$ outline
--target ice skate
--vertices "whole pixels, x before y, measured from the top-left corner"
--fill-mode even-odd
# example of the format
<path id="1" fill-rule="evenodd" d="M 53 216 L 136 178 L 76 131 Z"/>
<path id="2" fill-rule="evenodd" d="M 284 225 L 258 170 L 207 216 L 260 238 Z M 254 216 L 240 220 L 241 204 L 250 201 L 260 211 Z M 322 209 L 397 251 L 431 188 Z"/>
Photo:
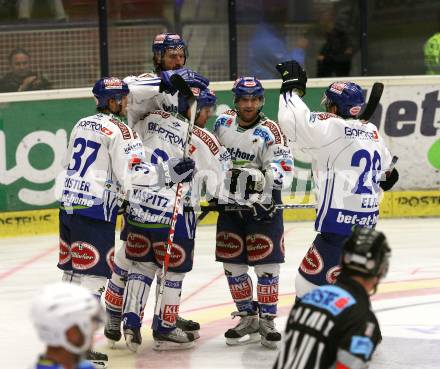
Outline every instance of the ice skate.
<path id="1" fill-rule="evenodd" d="M 142 336 L 141 338 L 140 328 L 130 328 L 124 327 L 124 335 L 126 343 L 127 346 L 129 350 L 133 352 L 137 352 L 138 349 L 142 342 Z"/>
<path id="2" fill-rule="evenodd" d="M 120 340 L 122 335 L 121 332 L 121 321 L 119 317 L 114 315 L 108 314 L 107 317 L 105 326 L 104 330 L 104 334 L 108 341 L 110 349 L 111 348 L 115 348 L 115 343 L 119 341 Z"/>
<path id="3" fill-rule="evenodd" d="M 177 318 L 176 324 L 176 328 L 180 328 L 183 331 L 189 333 L 193 333 L 191 334 L 195 337 L 193 338 L 196 339 L 200 338 L 199 329 L 200 331 L 200 324 L 197 322 L 190 320 L 185 319 L 179 316 Z"/>
<path id="4" fill-rule="evenodd" d="M 257 342 L 260 340 L 259 330 L 258 315 L 254 313 L 245 312 L 245 311 L 243 312 L 234 312 L 230 315 L 232 315 L 234 319 L 236 316 L 240 317 L 240 322 L 233 328 L 228 330 L 224 335 L 226 339 L 226 344 L 231 346 L 238 345 L 242 345 L 250 343 Z"/>
<path id="5" fill-rule="evenodd" d="M 162 333 L 155 331 L 153 331 L 154 344 L 153 349 L 157 351 L 180 350 L 192 348 L 195 344 L 195 338 L 193 334 L 189 332 L 185 332 L 181 329 L 176 327 L 175 329 L 168 333 Z"/>
<path id="6" fill-rule="evenodd" d="M 105 354 L 98 352 L 90 350 L 86 352 L 86 360 L 87 360 L 93 363 L 97 369 L 103 369 L 107 368 L 108 362 L 108 356 Z"/>
<path id="7" fill-rule="evenodd" d="M 261 336 L 261 344 L 266 347 L 273 349 L 277 349 L 277 344 L 281 339 L 281 333 L 276 330 L 274 321 L 274 317 L 260 317 L 259 322 L 259 332 Z"/>

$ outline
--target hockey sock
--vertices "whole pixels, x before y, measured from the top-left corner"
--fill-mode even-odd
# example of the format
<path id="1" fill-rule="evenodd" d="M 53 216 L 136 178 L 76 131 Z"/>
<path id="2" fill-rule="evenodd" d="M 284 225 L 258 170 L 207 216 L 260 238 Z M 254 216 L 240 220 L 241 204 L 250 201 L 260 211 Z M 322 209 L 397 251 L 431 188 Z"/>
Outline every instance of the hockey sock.
<path id="1" fill-rule="evenodd" d="M 279 264 L 263 264 L 255 267 L 255 271 L 258 277 L 257 288 L 257 300 L 258 298 L 260 316 L 276 316 L 277 312 L 278 295 L 279 279 Z"/>
<path id="2" fill-rule="evenodd" d="M 131 265 L 128 271 L 127 282 L 124 293 L 123 304 L 123 317 L 124 327 L 128 327 L 139 328 L 141 325 L 142 317 L 142 313 L 146 305 L 150 289 L 155 273 L 157 266 L 151 262 L 136 262 Z"/>
<path id="3" fill-rule="evenodd" d="M 224 268 L 232 298 L 234 301 L 239 312 L 246 311 L 251 313 L 255 312 L 255 307 L 253 301 L 253 284 L 251 279 L 247 272 L 249 267 L 246 265 L 232 264 L 224 263 Z"/>
<path id="4" fill-rule="evenodd" d="M 167 272 L 164 288 L 164 292 L 161 303 L 161 310 L 159 322 L 159 326 L 158 331 L 161 333 L 167 333 L 171 331 L 176 328 L 176 323 L 179 311 L 182 287 L 183 280 L 186 273 Z"/>

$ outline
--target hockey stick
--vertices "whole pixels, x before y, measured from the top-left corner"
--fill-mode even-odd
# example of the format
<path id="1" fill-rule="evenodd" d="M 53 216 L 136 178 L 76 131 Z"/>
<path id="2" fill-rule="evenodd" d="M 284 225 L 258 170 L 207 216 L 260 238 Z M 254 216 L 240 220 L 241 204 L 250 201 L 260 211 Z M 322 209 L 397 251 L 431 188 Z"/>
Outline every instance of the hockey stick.
<path id="1" fill-rule="evenodd" d="M 377 82 L 375 82 L 372 87 L 371 93 L 366 106 L 363 112 L 357 117 L 358 119 L 367 121 L 371 118 L 375 111 L 382 95 L 384 87 L 383 83 Z"/>
<path id="2" fill-rule="evenodd" d="M 233 211 L 248 211 L 253 210 L 249 207 L 243 206 L 227 205 L 223 206 L 213 205 L 209 205 L 205 206 L 201 206 L 200 209 L 202 212 L 202 214 L 206 212 L 213 211 L 224 212 L 224 211 L 228 212 Z M 309 209 L 316 208 L 316 204 L 279 204 L 274 206 L 277 210 L 296 209 Z"/>
<path id="3" fill-rule="evenodd" d="M 165 279 L 168 271 L 176 224 L 182 198 L 183 188 L 183 183 L 179 182 L 177 185 L 175 201 L 174 203 L 170 227 L 166 244 L 166 251 L 162 267 L 161 280 L 160 279 L 159 289 L 156 302 L 152 327 L 156 331 L 159 325 L 161 305 L 163 297 L 165 284 Z M 183 96 L 187 97 L 190 107 L 191 115 L 186 138 L 184 145 L 184 158 L 188 158 L 190 144 L 195 120 L 197 106 L 197 102 L 190 88 L 183 78 L 179 74 L 175 74 L 170 77 L 170 79 L 173 85 Z"/>

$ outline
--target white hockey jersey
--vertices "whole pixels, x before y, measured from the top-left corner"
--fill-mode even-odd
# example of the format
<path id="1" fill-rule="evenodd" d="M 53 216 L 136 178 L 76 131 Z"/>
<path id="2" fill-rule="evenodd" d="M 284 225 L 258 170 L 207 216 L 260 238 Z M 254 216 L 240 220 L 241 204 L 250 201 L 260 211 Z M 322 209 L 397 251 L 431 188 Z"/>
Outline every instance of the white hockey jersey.
<path id="1" fill-rule="evenodd" d="M 201 191 L 206 185 L 206 192 L 211 196 L 215 196 L 220 192 L 224 182 L 225 173 L 232 167 L 228 151 L 220 145 L 216 138 L 209 131 L 194 126 L 189 152 L 190 157 L 195 161 L 196 166 L 193 180 L 191 184 L 183 184 L 183 205 L 195 206 L 199 204 Z M 159 109 L 150 113 L 142 120 L 135 124 L 133 128 L 143 143 L 146 153 L 146 160 L 154 164 L 167 160 L 172 157 L 182 158 L 188 129 L 188 120 L 179 114 L 173 114 Z M 170 226 L 177 185 L 175 185 L 170 189 L 164 189 L 156 190 L 149 188 L 142 190 L 134 190 L 130 200 L 130 213 L 128 221 L 132 224 L 139 225 L 145 228 L 157 228 L 160 223 L 166 227 Z M 181 207 L 175 232 L 184 237 L 193 238 L 195 229 L 195 218 L 194 213 L 185 211 L 184 214 Z"/>
<path id="2" fill-rule="evenodd" d="M 299 148 L 311 155 L 312 159 L 312 169 L 317 201 L 317 217 L 315 223 L 315 229 L 319 232 L 328 232 L 346 235 L 351 234 L 351 229 L 355 224 L 371 228 L 377 223 L 379 214 L 379 204 L 381 191 L 379 183 L 382 176 L 390 167 L 393 158 L 378 133 L 377 127 L 372 124 L 358 120 L 346 120 L 329 113 L 312 113 L 299 96 L 295 92 L 279 96 L 279 106 L 278 121 L 284 133 Z"/>
<path id="3" fill-rule="evenodd" d="M 60 201 L 61 208 L 69 212 L 114 223 L 119 209 L 121 192 L 129 191 L 132 181 L 146 185 L 157 185 L 158 179 L 156 168 L 150 164 L 143 164 L 132 169 L 133 164 L 141 162 L 146 158 L 142 143 L 131 129 L 115 116 L 111 114 L 98 114 L 80 119 L 72 130 L 64 164 L 64 170 L 57 179 L 57 197 Z"/>
<path id="4" fill-rule="evenodd" d="M 150 112 L 154 110 L 163 110 L 169 112 L 177 113 L 178 102 L 177 93 L 173 95 L 159 92 L 159 88 L 161 80 L 157 74 L 153 73 L 145 73 L 138 76 L 129 76 L 123 79 L 128 84 L 130 91 L 128 98 L 128 104 L 127 108 L 128 114 L 128 123 L 129 127 L 133 127 L 138 121 L 142 119 Z"/>
<path id="5" fill-rule="evenodd" d="M 287 143 L 284 135 L 278 124 L 268 119 L 262 114 L 260 114 L 260 120 L 253 126 L 249 128 L 243 128 L 239 126 L 235 110 L 228 110 L 217 118 L 214 127 L 214 133 L 221 144 L 225 146 L 231 155 L 234 167 L 238 168 L 242 167 L 255 168 L 266 172 L 266 178 L 271 178 L 271 189 L 278 190 L 286 189 L 290 188 L 293 178 L 293 158 L 290 150 L 286 144 Z M 280 202 L 280 198 L 274 200 Z"/>

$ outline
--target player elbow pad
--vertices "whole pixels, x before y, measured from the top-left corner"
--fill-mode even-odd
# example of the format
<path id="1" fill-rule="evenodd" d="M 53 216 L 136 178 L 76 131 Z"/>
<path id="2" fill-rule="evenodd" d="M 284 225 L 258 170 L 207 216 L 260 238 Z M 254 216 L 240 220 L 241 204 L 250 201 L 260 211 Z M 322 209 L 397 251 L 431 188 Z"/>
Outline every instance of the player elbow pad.
<path id="1" fill-rule="evenodd" d="M 383 191 L 387 191 L 391 189 L 397 181 L 398 181 L 399 177 L 398 171 L 394 168 L 393 169 L 391 172 L 387 173 L 386 178 L 385 180 L 380 182 L 380 187 L 381 187 Z"/>

